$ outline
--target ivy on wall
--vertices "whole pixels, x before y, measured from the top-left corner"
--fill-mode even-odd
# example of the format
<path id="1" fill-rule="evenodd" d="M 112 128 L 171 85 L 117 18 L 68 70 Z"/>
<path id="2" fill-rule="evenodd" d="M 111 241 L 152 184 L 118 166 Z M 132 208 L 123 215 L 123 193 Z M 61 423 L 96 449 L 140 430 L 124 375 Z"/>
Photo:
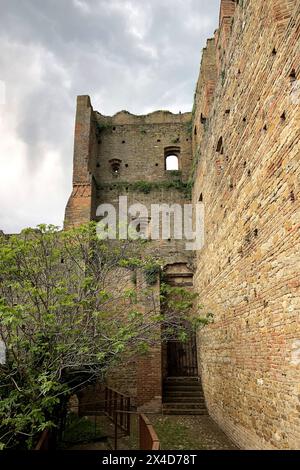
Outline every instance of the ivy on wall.
<path id="1" fill-rule="evenodd" d="M 144 194 L 148 194 L 153 191 L 162 190 L 169 190 L 173 189 L 182 192 L 185 198 L 189 199 L 191 194 L 190 189 L 190 185 L 188 182 L 184 182 L 178 177 L 168 181 L 154 182 L 143 181 L 143 180 L 130 183 L 131 182 L 115 182 L 110 184 L 108 183 L 98 185 L 98 190 L 106 190 L 110 188 L 117 190 L 131 191 L 135 191 L 140 192 Z M 180 176 L 180 172 L 174 170 L 174 176 Z"/>

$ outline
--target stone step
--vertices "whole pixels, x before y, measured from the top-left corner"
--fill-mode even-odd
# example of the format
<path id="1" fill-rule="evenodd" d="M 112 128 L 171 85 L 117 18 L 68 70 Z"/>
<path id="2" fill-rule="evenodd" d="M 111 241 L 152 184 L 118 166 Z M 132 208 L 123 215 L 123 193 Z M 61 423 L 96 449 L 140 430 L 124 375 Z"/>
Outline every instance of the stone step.
<path id="1" fill-rule="evenodd" d="M 174 395 L 176 396 L 164 396 L 163 404 L 164 403 L 177 403 L 181 402 L 186 403 L 192 402 L 191 403 L 205 404 L 205 402 L 204 397 L 198 396 L 180 396 Z"/>
<path id="2" fill-rule="evenodd" d="M 164 402 L 163 405 L 164 409 L 175 409 L 179 408 L 184 409 L 193 409 L 197 408 L 201 409 L 205 409 L 205 405 L 204 403 L 190 402 L 174 402 L 168 403 Z"/>
<path id="3" fill-rule="evenodd" d="M 172 381 L 179 382 L 190 382 L 188 381 L 196 382 L 200 382 L 200 378 L 196 376 L 187 376 L 189 377 L 183 376 L 177 376 L 171 377 L 172 376 L 168 377 L 163 381 L 168 382 L 174 382 Z"/>
<path id="4" fill-rule="evenodd" d="M 168 415 L 207 415 L 208 413 L 206 409 L 205 408 L 201 409 L 183 409 L 177 408 L 173 409 L 169 408 L 167 409 L 163 408 L 163 414 Z"/>
<path id="5" fill-rule="evenodd" d="M 164 390 L 163 396 L 186 396 L 204 397 L 202 390 L 183 390 L 185 391 L 179 390 Z"/>
<path id="6" fill-rule="evenodd" d="M 164 385 L 163 390 L 164 388 L 164 391 L 174 390 L 175 391 L 198 391 L 196 392 L 202 391 L 202 387 L 199 385 L 185 385 L 181 384 L 175 385 L 171 385 L 167 384 L 169 385 Z"/>
<path id="7" fill-rule="evenodd" d="M 176 383 L 164 383 L 163 386 L 165 388 L 171 388 L 176 387 L 174 388 L 181 387 L 193 387 L 202 389 L 202 387 L 200 383 L 195 382 L 187 383 L 182 383 L 178 382 Z"/>

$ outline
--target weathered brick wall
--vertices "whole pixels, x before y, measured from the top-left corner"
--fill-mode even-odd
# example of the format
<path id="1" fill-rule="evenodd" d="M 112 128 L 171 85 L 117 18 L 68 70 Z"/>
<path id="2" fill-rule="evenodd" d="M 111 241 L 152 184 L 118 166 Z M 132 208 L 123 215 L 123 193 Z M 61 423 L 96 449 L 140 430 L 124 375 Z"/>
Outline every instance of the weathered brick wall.
<path id="1" fill-rule="evenodd" d="M 183 185 L 176 186 L 178 181 L 187 182 L 192 164 L 192 140 L 190 131 L 191 113 L 175 114 L 165 111 L 159 111 L 143 116 L 135 116 L 123 110 L 112 117 L 104 116 L 93 110 L 88 96 L 78 97 L 75 130 L 73 191 L 66 209 L 65 228 L 92 220 L 97 220 L 96 211 L 99 204 L 111 203 L 118 212 L 119 206 L 119 196 L 128 196 L 128 207 L 134 203 L 145 204 L 151 217 L 151 204 L 178 204 L 182 206 L 190 201 L 190 196 Z M 134 403 L 148 410 L 159 411 L 161 406 L 161 383 L 162 379 L 161 360 L 161 344 L 158 330 L 157 346 L 152 348 L 148 355 L 136 358 L 133 362 L 122 364 L 108 375 L 108 385 L 134 397 Z M 169 239 L 150 243 L 145 246 L 145 252 L 156 254 L 167 262 L 188 262 L 192 253 L 183 250 L 183 241 L 175 240 L 171 231 Z M 173 153 L 179 156 L 179 172 L 175 173 L 166 170 L 165 159 L 167 155 Z M 115 159 L 119 160 L 116 172 L 111 161 Z M 144 188 L 142 182 L 153 183 L 157 185 Z M 93 393 L 92 389 L 86 393 L 90 400 Z M 147 301 L 140 306 L 147 311 Z M 84 392 L 80 400 L 86 399 Z M 140 183 L 140 189 L 133 185 Z"/>
<path id="2" fill-rule="evenodd" d="M 93 162 L 96 158 L 98 149 L 97 132 L 97 127 L 95 123 L 94 113 L 89 96 L 78 96 L 77 100 L 74 145 L 73 172 L 73 190 L 66 207 L 65 216 L 65 228 L 82 224 L 92 220 L 95 212 L 96 187 L 92 172 Z"/>
<path id="3" fill-rule="evenodd" d="M 97 120 L 101 129 L 100 133 L 98 157 L 94 162 L 94 172 L 97 182 L 104 183 L 123 181 L 133 182 L 141 180 L 158 182 L 170 178 L 165 170 L 164 149 L 168 147 L 180 147 L 179 167 L 185 180 L 188 176 L 192 158 L 191 147 L 191 138 L 188 127 L 191 117 L 191 113 L 173 114 L 167 111 L 159 111 L 143 116 L 135 116 L 123 110 L 112 117 L 106 117 L 96 112 Z M 118 175 L 113 175 L 109 161 L 113 158 L 121 159 L 120 171 Z"/>
<path id="4" fill-rule="evenodd" d="M 230 34 L 222 32 L 224 20 L 213 41 L 209 41 L 203 58 L 195 101 L 193 148 L 197 165 L 193 195 L 195 202 L 202 198 L 205 205 L 206 237 L 204 249 L 197 253 L 197 268 L 195 286 L 206 309 L 214 314 L 214 324 L 205 328 L 198 337 L 199 353 L 203 386 L 209 413 L 242 448 L 259 449 L 300 449 L 300 299 L 300 252 L 299 248 L 300 210 L 300 143 L 299 114 L 300 96 L 294 93 L 295 79 L 300 80 L 300 1 L 240 0 L 230 20 Z M 208 120 L 201 122 L 201 112 Z M 212 76 L 215 72 L 215 84 Z"/>

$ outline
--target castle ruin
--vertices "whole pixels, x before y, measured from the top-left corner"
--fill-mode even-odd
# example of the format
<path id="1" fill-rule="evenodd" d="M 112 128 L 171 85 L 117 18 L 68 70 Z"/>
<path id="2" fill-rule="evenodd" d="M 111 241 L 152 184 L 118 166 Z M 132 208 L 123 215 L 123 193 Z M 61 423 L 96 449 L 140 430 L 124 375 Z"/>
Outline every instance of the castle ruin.
<path id="1" fill-rule="evenodd" d="M 165 111 L 158 111 L 145 116 L 138 116 L 122 111 L 109 118 L 93 110 L 89 96 L 78 96 L 75 133 L 73 190 L 66 209 L 65 228 L 96 219 L 97 205 L 107 202 L 117 205 L 119 196 L 126 195 L 131 203 L 139 202 L 149 207 L 153 203 L 184 204 L 188 201 L 201 202 L 205 208 L 205 243 L 202 249 L 193 253 L 184 250 L 182 241 L 172 238 L 156 242 L 156 249 L 164 256 L 166 278 L 175 285 L 192 287 L 198 294 L 206 310 L 214 313 L 214 322 L 203 329 L 190 342 L 189 360 L 174 374 L 186 376 L 200 375 L 207 411 L 219 425 L 242 449 L 300 449 L 300 242 L 300 0 L 221 0 L 219 27 L 204 49 L 192 113 L 175 114 Z M 117 379 L 119 388 L 136 396 L 137 405 L 145 409 L 160 410 L 164 401 L 164 383 L 174 366 L 171 360 L 172 349 L 158 345 L 149 356 L 139 360 L 130 380 L 122 378 L 121 371 Z M 178 170 L 168 170 L 168 157 L 178 159 Z M 186 190 L 192 186 L 192 195 Z"/>

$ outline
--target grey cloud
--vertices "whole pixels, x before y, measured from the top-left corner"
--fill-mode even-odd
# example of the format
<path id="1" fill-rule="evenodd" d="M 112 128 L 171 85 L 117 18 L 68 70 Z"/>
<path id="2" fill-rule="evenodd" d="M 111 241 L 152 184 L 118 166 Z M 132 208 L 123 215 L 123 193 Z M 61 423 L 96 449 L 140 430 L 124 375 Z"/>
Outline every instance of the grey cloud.
<path id="1" fill-rule="evenodd" d="M 169 108 L 173 111 L 186 111 L 191 109 L 194 89 L 199 67 L 201 49 L 217 27 L 219 6 L 218 0 L 0 0 L 0 79 L 6 81 L 8 92 L 7 106 L 0 108 L 2 119 L 1 131 L 5 133 L 5 138 L 0 146 L 0 160 L 13 159 L 25 165 L 21 182 L 15 175 L 9 186 L 8 180 L 12 175 L 2 167 L 0 177 L 0 228 L 11 231 L 20 230 L 24 224 L 31 225 L 40 220 L 62 224 L 63 210 L 70 190 L 75 99 L 77 94 L 90 94 L 95 108 L 105 114 L 112 114 L 123 108 L 135 113 L 144 113 L 155 109 Z M 60 195 L 55 203 L 44 188 L 38 189 L 36 178 L 44 178 L 45 164 L 50 154 L 58 158 L 56 174 L 46 175 L 49 186 Z M 7 191 L 11 191 L 11 196 L 16 192 L 16 185 L 24 190 L 22 215 L 14 206 L 14 197 L 7 197 Z M 35 199 L 39 198 L 39 204 L 32 200 L 26 190 L 35 182 Z"/>

